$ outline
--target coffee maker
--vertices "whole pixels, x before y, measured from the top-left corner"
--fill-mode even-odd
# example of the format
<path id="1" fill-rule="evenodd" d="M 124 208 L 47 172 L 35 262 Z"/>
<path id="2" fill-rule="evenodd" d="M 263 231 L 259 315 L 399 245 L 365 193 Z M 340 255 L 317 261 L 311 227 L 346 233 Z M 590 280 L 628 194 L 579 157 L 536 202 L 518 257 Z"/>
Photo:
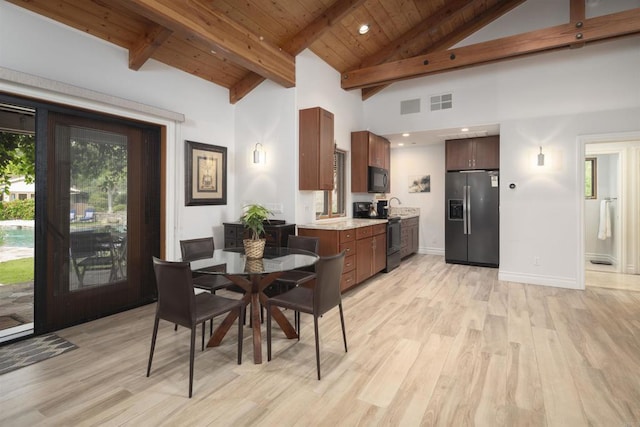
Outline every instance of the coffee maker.
<path id="1" fill-rule="evenodd" d="M 388 200 L 379 200 L 377 203 L 377 210 L 378 218 L 388 218 L 388 213 L 389 215 L 388 208 L 389 208 L 388 204 Z"/>

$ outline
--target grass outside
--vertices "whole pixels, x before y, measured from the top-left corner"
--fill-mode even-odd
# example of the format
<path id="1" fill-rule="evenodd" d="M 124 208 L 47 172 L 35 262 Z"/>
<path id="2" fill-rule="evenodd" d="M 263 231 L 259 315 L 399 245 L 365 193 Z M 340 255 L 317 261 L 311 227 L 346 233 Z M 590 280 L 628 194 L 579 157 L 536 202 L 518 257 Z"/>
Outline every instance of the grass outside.
<path id="1" fill-rule="evenodd" d="M 34 280 L 34 258 L 23 258 L 21 259 L 13 260 L 0 263 L 0 283 L 5 285 L 28 282 Z"/>

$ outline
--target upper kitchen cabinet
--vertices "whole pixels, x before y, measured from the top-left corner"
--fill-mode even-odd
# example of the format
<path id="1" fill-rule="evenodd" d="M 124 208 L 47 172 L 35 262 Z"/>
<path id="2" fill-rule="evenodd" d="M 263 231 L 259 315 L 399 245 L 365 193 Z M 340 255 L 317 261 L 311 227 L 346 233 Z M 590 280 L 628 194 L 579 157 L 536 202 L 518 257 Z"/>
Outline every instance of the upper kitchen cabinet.
<path id="1" fill-rule="evenodd" d="M 334 114 L 319 107 L 299 110 L 299 190 L 332 190 L 334 186 L 333 168 L 334 156 Z"/>
<path id="2" fill-rule="evenodd" d="M 446 167 L 447 171 L 486 169 L 488 170 L 499 169 L 499 136 L 489 136 L 487 137 L 450 140 L 446 140 Z"/>
<path id="3" fill-rule="evenodd" d="M 385 138 L 374 134 L 368 131 L 359 131 L 351 133 L 351 192 L 368 192 L 368 167 L 374 167 L 390 171 L 390 142 Z M 385 191 L 389 193 L 389 188 Z"/>

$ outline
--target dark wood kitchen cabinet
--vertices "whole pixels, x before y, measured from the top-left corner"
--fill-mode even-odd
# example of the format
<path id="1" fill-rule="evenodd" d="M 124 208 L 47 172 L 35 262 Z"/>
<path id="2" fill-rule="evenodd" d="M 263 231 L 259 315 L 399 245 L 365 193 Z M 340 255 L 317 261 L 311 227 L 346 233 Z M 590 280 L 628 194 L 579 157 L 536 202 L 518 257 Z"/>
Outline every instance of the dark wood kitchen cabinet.
<path id="1" fill-rule="evenodd" d="M 334 114 L 319 107 L 299 110 L 299 190 L 332 190 L 334 185 L 333 167 L 334 159 Z"/>
<path id="2" fill-rule="evenodd" d="M 386 223 L 369 226 L 339 230 L 298 227 L 298 236 L 319 237 L 320 243 L 319 255 L 324 256 L 334 255 L 345 250 L 345 260 L 343 272 L 341 279 L 341 291 L 345 291 L 383 270 L 386 266 Z"/>
<path id="3" fill-rule="evenodd" d="M 492 170 L 499 169 L 499 136 L 489 136 L 487 137 L 450 140 L 445 141 L 446 151 L 446 167 L 447 171 L 452 171 L 482 169 Z"/>
<path id="4" fill-rule="evenodd" d="M 401 247 L 400 254 L 401 258 L 405 258 L 405 257 L 418 252 L 419 246 L 419 217 L 410 217 L 412 218 L 401 219 Z"/>
<path id="5" fill-rule="evenodd" d="M 351 192 L 368 192 L 368 167 L 371 166 L 390 170 L 390 142 L 385 138 L 374 134 L 368 131 L 359 131 L 351 133 Z M 389 187 L 386 192 L 390 192 Z"/>
<path id="6" fill-rule="evenodd" d="M 295 235 L 296 224 L 288 224 L 281 220 L 271 220 L 269 224 L 264 224 L 266 245 L 274 247 L 286 247 L 288 242 L 288 235 Z M 233 222 L 231 223 L 223 223 L 224 229 L 224 248 L 230 248 L 243 247 L 243 239 L 251 238 L 250 231 L 243 226 L 241 222 Z"/>
<path id="7" fill-rule="evenodd" d="M 386 224 L 373 225 L 375 226 L 356 228 L 356 282 L 359 283 L 374 275 L 386 267 Z"/>

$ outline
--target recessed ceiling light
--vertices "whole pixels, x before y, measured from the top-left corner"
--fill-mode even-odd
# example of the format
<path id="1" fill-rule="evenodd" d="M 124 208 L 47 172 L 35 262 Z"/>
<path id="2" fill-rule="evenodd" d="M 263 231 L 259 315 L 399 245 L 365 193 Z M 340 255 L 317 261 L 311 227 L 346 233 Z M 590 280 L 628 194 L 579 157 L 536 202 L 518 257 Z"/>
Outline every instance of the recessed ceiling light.
<path id="1" fill-rule="evenodd" d="M 404 146 L 404 143 L 398 143 L 398 146 Z"/>
<path id="2" fill-rule="evenodd" d="M 360 26 L 359 31 L 358 29 L 359 34 L 363 35 L 367 33 L 368 33 L 370 28 L 368 24 L 364 24 Z"/>
<path id="3" fill-rule="evenodd" d="M 467 127 L 461 129 L 462 132 L 466 132 L 469 131 L 469 128 L 465 128 Z"/>
<path id="4" fill-rule="evenodd" d="M 404 137 L 408 137 L 411 135 L 408 133 L 403 133 L 402 136 Z"/>

